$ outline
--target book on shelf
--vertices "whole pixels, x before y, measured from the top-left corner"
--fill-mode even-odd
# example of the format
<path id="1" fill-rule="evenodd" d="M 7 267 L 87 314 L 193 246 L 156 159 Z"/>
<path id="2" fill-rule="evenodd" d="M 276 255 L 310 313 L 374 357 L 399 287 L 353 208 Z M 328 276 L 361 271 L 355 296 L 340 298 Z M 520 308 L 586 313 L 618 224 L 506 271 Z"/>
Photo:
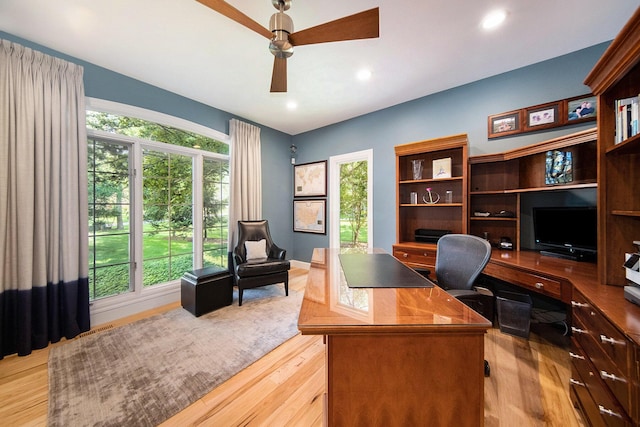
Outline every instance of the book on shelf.
<path id="1" fill-rule="evenodd" d="M 638 107 L 640 95 L 638 96 L 620 99 L 615 101 L 616 121 L 615 143 L 617 144 L 622 142 L 629 138 L 638 134 L 639 107 Z"/>

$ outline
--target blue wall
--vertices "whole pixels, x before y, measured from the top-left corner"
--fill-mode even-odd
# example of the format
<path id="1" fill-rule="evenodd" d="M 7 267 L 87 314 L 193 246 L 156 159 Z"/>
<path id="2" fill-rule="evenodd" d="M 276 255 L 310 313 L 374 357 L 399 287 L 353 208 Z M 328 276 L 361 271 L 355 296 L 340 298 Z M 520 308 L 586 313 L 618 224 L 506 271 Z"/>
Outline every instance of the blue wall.
<path id="1" fill-rule="evenodd" d="M 292 232 L 292 169 L 288 149 L 293 142 L 298 148 L 297 164 L 327 159 L 331 156 L 372 148 L 374 152 L 373 212 L 374 218 L 374 246 L 390 251 L 395 239 L 395 168 L 394 145 L 460 133 L 468 133 L 471 155 L 498 152 L 552 138 L 593 126 L 595 122 L 515 137 L 487 140 L 487 116 L 499 113 L 588 93 L 590 89 L 581 83 L 609 44 L 605 43 L 563 56 L 405 103 L 307 133 L 291 136 L 256 123 L 261 129 L 263 168 L 263 215 L 270 221 L 272 233 L 277 243 L 288 250 L 288 258 L 309 262 L 313 247 L 325 247 L 329 245 L 329 236 Z M 0 32 L 0 37 L 82 65 L 85 69 L 85 89 L 87 96 L 123 103 L 161 112 L 186 119 L 228 134 L 230 120 L 234 115 L 172 93 L 5 33 Z M 466 66 L 461 58 L 461 66 Z"/>
<path id="2" fill-rule="evenodd" d="M 395 145 L 461 133 L 469 134 L 470 155 L 493 153 L 542 141 L 595 126 L 595 122 L 565 127 L 550 131 L 525 134 L 521 136 L 487 140 L 487 117 L 491 115 L 589 93 L 590 89 L 583 84 L 583 80 L 603 53 L 608 42 L 573 53 L 408 102 L 317 130 L 294 136 L 293 141 L 298 148 L 297 163 L 303 163 L 327 159 L 331 156 L 371 148 L 374 153 L 373 213 L 374 223 L 374 245 L 390 252 L 395 241 Z M 329 245 L 329 236 L 294 233 L 293 259 L 309 261 L 314 247 L 325 247 Z"/>

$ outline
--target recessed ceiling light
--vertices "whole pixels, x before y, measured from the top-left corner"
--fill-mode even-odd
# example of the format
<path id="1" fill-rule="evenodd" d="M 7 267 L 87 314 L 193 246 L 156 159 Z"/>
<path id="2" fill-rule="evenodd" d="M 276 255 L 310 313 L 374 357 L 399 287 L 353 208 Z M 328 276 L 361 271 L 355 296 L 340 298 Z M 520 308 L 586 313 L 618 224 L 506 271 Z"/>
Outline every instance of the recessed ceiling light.
<path id="1" fill-rule="evenodd" d="M 362 81 L 366 81 L 370 79 L 372 75 L 372 72 L 368 69 L 361 69 L 357 74 L 357 78 Z"/>
<path id="2" fill-rule="evenodd" d="M 287 109 L 289 110 L 293 110 L 297 109 L 297 103 L 294 101 L 288 101 L 286 105 Z"/>
<path id="3" fill-rule="evenodd" d="M 485 16 L 482 22 L 482 27 L 487 30 L 493 29 L 499 26 L 505 20 L 507 15 L 504 10 L 496 10 L 491 12 Z"/>

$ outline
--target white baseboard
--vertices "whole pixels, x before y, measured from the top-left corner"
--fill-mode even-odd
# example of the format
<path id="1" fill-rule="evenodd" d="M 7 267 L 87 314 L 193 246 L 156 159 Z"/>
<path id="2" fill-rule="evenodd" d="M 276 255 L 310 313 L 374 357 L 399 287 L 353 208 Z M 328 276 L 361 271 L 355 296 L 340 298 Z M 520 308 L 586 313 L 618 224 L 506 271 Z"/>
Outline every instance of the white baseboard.
<path id="1" fill-rule="evenodd" d="M 310 263 L 296 260 L 290 260 L 290 265 L 293 267 L 300 268 L 304 269 L 309 270 L 310 266 Z"/>

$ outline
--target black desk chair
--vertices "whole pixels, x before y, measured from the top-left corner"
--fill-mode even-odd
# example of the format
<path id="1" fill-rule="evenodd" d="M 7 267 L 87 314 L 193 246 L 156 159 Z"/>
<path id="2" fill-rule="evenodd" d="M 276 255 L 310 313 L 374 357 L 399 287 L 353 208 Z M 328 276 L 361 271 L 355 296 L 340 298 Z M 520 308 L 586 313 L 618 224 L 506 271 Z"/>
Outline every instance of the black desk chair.
<path id="1" fill-rule="evenodd" d="M 492 322 L 494 318 L 494 300 L 493 295 L 489 290 L 474 287 L 474 283 L 489 261 L 491 254 L 491 246 L 489 242 L 479 237 L 466 234 L 447 234 L 438 239 L 435 270 L 438 285 L 444 289 L 450 294 Z M 485 376 L 489 376 L 490 370 L 488 363 L 485 359 Z"/>
<path id="2" fill-rule="evenodd" d="M 290 262 L 285 260 L 286 250 L 278 247 L 271 238 L 267 219 L 255 221 L 238 221 L 238 242 L 233 252 L 235 284 L 238 288 L 239 306 L 242 306 L 243 290 L 283 282 L 286 294 L 288 297 L 288 271 L 290 267 Z"/>

